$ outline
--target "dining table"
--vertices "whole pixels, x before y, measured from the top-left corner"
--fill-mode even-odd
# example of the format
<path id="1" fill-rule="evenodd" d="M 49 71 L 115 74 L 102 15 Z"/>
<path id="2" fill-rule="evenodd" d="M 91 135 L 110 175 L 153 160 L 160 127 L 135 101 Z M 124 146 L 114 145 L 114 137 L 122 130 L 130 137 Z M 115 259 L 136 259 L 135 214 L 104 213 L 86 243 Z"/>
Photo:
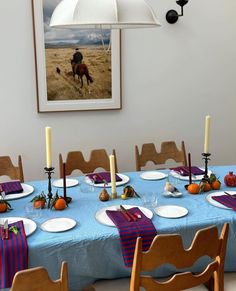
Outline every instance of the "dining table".
<path id="1" fill-rule="evenodd" d="M 36 230 L 27 238 L 29 256 L 28 263 L 29 267 L 44 266 L 52 279 L 57 279 L 62 261 L 68 261 L 69 285 L 69 290 L 78 291 L 98 280 L 130 277 L 131 268 L 125 267 L 122 255 L 119 233 L 116 227 L 100 219 L 100 214 L 110 207 L 122 205 L 126 208 L 133 206 L 143 207 L 147 208 L 158 234 L 170 234 L 177 233 L 182 236 L 184 247 L 188 248 L 197 230 L 213 225 L 217 226 L 220 231 L 224 223 L 228 222 L 230 226 L 225 265 L 225 272 L 236 271 L 236 211 L 222 207 L 218 207 L 207 200 L 208 194 L 226 191 L 236 191 L 236 187 L 227 187 L 224 183 L 224 176 L 231 171 L 236 172 L 236 165 L 226 165 L 224 166 L 209 166 L 209 170 L 214 173 L 221 182 L 221 189 L 195 195 L 189 194 L 185 188 L 189 181 L 179 176 L 171 180 L 182 194 L 175 197 L 163 195 L 165 186 L 171 170 L 155 170 L 163 174 L 160 179 L 145 179 L 144 172 L 128 172 L 122 173 L 127 179 L 124 183 L 118 184 L 117 189 L 118 198 L 109 200 L 104 202 L 99 199 L 99 194 L 103 188 L 93 185 L 87 193 L 82 187 L 84 182 L 83 176 L 73 177 L 67 177 L 78 181 L 77 185 L 67 185 L 67 195 L 73 199 L 66 209 L 61 211 L 47 208 L 40 210 L 40 214 L 35 217 L 30 217 L 26 207 L 32 199 L 43 191 L 47 195 L 48 185 L 48 180 L 28 181 L 24 183 L 32 186 L 34 190 L 31 194 L 19 199 L 14 199 L 9 201 L 13 210 L 0 214 L 0 219 L 5 218 L 18 217 L 29 218 L 35 222 L 37 226 Z M 121 199 L 124 187 L 131 184 L 140 197 L 146 193 L 154 193 L 157 197 L 157 206 L 145 206 L 142 199 L 136 196 L 126 199 Z M 43 225 L 54 218 L 60 223 L 60 218 L 71 219 L 77 223 L 64 231 L 45 231 Z M 174 206 L 183 207 L 188 211 L 176 218 L 159 216 L 156 209 L 164 206 Z M 163 265 L 155 271 L 155 275 L 161 277 L 169 275 L 175 271 L 174 265 Z M 204 258 L 192 266 L 192 271 L 199 272 L 209 258 Z M 52 177 L 52 192 L 63 196 L 63 187 L 53 186 L 58 177 Z M 111 188 L 107 187 L 107 192 L 111 193 Z"/>

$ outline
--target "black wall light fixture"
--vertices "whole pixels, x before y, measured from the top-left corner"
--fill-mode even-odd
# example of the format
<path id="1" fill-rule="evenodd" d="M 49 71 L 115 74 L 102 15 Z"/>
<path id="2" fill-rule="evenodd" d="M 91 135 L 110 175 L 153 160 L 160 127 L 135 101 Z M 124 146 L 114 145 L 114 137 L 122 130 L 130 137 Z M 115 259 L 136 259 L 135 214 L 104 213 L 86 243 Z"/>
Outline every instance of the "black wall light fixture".
<path id="1" fill-rule="evenodd" d="M 188 2 L 190 0 L 179 0 L 175 2 L 180 6 L 181 6 L 181 14 L 177 14 L 179 13 L 175 10 L 169 10 L 166 15 L 166 19 L 168 23 L 172 24 L 176 23 L 179 17 L 182 16 L 183 16 L 183 6 L 185 6 Z"/>

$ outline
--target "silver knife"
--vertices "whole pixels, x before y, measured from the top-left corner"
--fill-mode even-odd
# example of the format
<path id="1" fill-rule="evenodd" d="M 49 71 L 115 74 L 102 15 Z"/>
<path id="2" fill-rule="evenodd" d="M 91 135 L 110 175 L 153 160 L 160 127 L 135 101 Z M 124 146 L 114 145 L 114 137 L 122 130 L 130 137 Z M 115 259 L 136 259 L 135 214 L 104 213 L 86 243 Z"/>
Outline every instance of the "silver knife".
<path id="1" fill-rule="evenodd" d="M 7 218 L 4 222 L 4 232 L 5 234 L 4 238 L 7 239 L 9 238 L 8 221 L 8 220 Z"/>

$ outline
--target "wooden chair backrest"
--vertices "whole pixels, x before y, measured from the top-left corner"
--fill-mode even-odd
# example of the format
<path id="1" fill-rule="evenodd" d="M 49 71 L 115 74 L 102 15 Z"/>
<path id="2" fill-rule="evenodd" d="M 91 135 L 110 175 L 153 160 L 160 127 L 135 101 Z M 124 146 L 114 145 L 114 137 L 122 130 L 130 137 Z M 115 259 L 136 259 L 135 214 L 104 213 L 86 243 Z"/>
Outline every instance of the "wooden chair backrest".
<path id="1" fill-rule="evenodd" d="M 41 291 L 45 290 L 56 291 L 68 291 L 68 274 L 67 263 L 63 261 L 61 268 L 61 270 L 60 279 L 54 281 L 50 279 L 50 278 L 46 269 L 42 267 L 38 267 L 20 271 L 15 274 L 12 285 L 10 291 L 25 291 L 29 290 L 34 291 Z"/>
<path id="2" fill-rule="evenodd" d="M 154 144 L 152 143 L 147 143 L 142 145 L 141 153 L 140 153 L 137 145 L 135 146 L 136 168 L 137 171 L 141 171 L 141 168 L 145 166 L 148 161 L 152 161 L 155 165 L 163 165 L 165 164 L 167 160 L 171 159 L 175 161 L 177 163 L 179 163 L 184 166 L 187 166 L 187 163 L 185 147 L 184 141 L 181 142 L 181 149 L 178 149 L 175 142 L 173 141 L 166 141 L 161 143 L 161 150 L 162 151 L 158 152 L 157 151 Z"/>
<path id="3" fill-rule="evenodd" d="M 109 157 L 105 149 L 97 149 L 91 151 L 89 160 L 87 161 L 85 160 L 82 152 L 80 151 L 74 151 L 70 152 L 67 154 L 66 163 L 66 175 L 71 175 L 72 172 L 77 169 L 82 171 L 84 173 L 91 173 L 98 168 L 102 168 L 106 171 L 110 171 L 110 164 Z M 62 156 L 63 155 L 59 154 L 59 158 L 60 176 L 62 179 L 63 175 L 63 161 Z M 115 171 L 118 172 L 117 166 L 116 155 L 115 150 L 113 150 L 113 154 L 115 158 Z"/>
<path id="4" fill-rule="evenodd" d="M 13 180 L 19 180 L 22 182 L 24 182 L 24 177 L 23 173 L 22 160 L 20 154 L 18 157 L 18 166 L 14 166 L 9 156 L 0 156 L 0 176 L 7 176 L 11 178 Z"/>
<path id="5" fill-rule="evenodd" d="M 181 236 L 176 234 L 164 235 L 157 235 L 154 239 L 148 251 L 142 253 L 142 240 L 139 236 L 137 239 L 132 270 L 130 287 L 130 291 L 138 291 L 141 285 L 143 287 L 148 291 L 152 291 L 156 290 L 161 291 L 174 291 L 187 289 L 204 283 L 210 280 L 213 275 L 214 281 L 214 291 L 223 291 L 224 281 L 223 283 L 224 263 L 229 225 L 228 223 L 224 223 L 220 237 L 218 237 L 218 231 L 215 225 L 198 231 L 195 235 L 191 245 L 188 249 L 184 249 Z M 206 255 L 213 259 L 207 266 L 203 272 L 197 275 L 195 275 L 190 272 L 177 273 L 168 280 L 164 282 L 160 282 L 149 276 L 145 276 L 141 274 L 141 271 L 150 271 L 165 263 L 173 264 L 178 269 L 191 267 L 199 258 Z"/>

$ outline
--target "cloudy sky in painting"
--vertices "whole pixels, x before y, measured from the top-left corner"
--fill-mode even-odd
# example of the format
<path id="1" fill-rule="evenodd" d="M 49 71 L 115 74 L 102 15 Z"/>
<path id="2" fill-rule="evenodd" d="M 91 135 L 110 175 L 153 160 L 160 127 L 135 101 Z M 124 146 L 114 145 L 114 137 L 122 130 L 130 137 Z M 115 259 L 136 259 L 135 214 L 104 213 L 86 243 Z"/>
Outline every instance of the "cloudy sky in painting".
<path id="1" fill-rule="evenodd" d="M 59 29 L 49 27 L 50 20 L 52 13 L 56 6 L 61 0 L 43 0 L 43 7 L 44 25 L 45 39 L 45 43 L 52 44 L 62 43 L 66 43 L 89 44 L 101 44 L 101 31 L 88 29 Z M 107 42 L 110 36 L 110 30 L 103 30 L 102 33 L 104 41 Z"/>

